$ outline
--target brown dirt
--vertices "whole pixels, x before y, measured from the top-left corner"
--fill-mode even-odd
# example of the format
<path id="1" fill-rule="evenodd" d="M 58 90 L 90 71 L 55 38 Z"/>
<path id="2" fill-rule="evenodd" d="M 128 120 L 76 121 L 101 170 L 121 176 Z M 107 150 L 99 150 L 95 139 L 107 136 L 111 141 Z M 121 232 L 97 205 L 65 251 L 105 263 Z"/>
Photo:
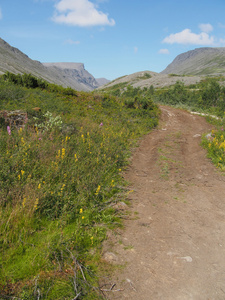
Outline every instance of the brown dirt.
<path id="1" fill-rule="evenodd" d="M 104 292 L 108 299 L 146 300 L 150 299 L 183 300 L 202 300 L 225 299 L 225 178 L 222 173 L 218 171 L 206 157 L 206 152 L 200 145 L 201 135 L 210 131 L 211 127 L 203 118 L 184 111 L 168 107 L 162 107 L 161 126 L 145 137 L 133 156 L 132 163 L 124 177 L 129 181 L 134 192 L 129 195 L 131 200 L 130 216 L 125 222 L 125 228 L 110 238 L 105 249 L 106 253 L 112 252 L 112 260 L 117 266 L 110 284 L 116 284 L 110 292 Z"/>

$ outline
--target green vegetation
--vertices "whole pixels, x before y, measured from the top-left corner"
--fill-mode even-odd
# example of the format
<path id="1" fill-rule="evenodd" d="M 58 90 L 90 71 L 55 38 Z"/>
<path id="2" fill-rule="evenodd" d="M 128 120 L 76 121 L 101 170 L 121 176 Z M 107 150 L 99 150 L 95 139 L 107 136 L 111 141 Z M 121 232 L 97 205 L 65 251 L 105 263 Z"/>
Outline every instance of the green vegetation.
<path id="1" fill-rule="evenodd" d="M 111 95 L 118 96 L 120 96 L 120 91 L 126 87 L 127 87 L 128 83 L 129 82 L 121 82 L 123 83 L 119 83 L 109 87 L 106 86 L 104 90 L 104 92 L 108 92 L 109 91 Z"/>
<path id="2" fill-rule="evenodd" d="M 182 82 L 178 81 L 173 85 L 169 87 L 163 88 L 154 88 L 153 86 L 142 88 L 135 88 L 129 85 L 125 88 L 117 87 L 116 91 L 116 95 L 126 98 L 133 99 L 136 97 L 136 99 L 147 99 L 155 103 L 165 104 L 173 106 L 180 106 L 190 109 L 198 111 L 204 110 L 217 115 L 223 115 L 223 111 L 225 110 L 225 88 L 222 84 L 224 81 L 224 77 L 221 76 L 217 77 L 209 77 L 204 79 L 199 83 L 193 84 L 187 87 Z M 114 86 L 110 88 L 107 88 L 107 92 L 114 95 L 115 91 Z"/>
<path id="3" fill-rule="evenodd" d="M 31 74 L 15 74 L 8 72 L 6 72 L 2 77 L 5 81 L 29 88 L 38 88 L 36 87 L 42 88 L 46 88 L 48 85 L 48 83 L 41 79 L 39 79 L 35 77 Z"/>
<path id="4" fill-rule="evenodd" d="M 212 161 L 220 170 L 225 171 L 225 136 L 224 132 L 225 122 L 225 118 L 222 118 L 216 122 L 217 124 L 217 129 L 214 130 L 210 133 L 205 136 L 202 141 L 202 145 L 207 149 L 208 155 L 208 156 Z"/>
<path id="5" fill-rule="evenodd" d="M 151 74 L 150 74 L 146 72 L 146 73 L 143 74 L 145 75 L 137 77 L 138 81 L 140 80 L 144 80 L 148 79 L 152 77 Z"/>
<path id="6" fill-rule="evenodd" d="M 112 204 L 126 197 L 125 183 L 121 173 L 128 163 L 131 149 L 141 136 L 157 125 L 159 112 L 157 107 L 150 99 L 136 98 L 131 103 L 129 98 L 120 98 L 104 94 L 86 93 L 63 88 L 37 79 L 30 75 L 12 75 L 8 73 L 0 78 L 0 252 L 0 299 L 100 299 L 101 295 L 98 286 L 98 278 L 100 263 L 101 245 L 106 235 L 106 231 L 120 225 L 119 212 L 112 208 Z"/>
<path id="7" fill-rule="evenodd" d="M 180 75 L 172 73 L 171 74 L 167 74 L 171 77 L 184 77 L 186 75 Z"/>
<path id="8" fill-rule="evenodd" d="M 192 110 L 201 111 L 201 110 L 216 114 L 217 115 L 221 115 L 225 108 L 225 88 L 221 86 L 218 80 L 214 78 L 207 78 L 199 83 L 188 87 L 185 87 L 183 83 L 179 82 L 165 90 L 158 90 L 155 94 L 154 100 L 158 103 L 167 104 L 174 106 L 182 106 Z"/>

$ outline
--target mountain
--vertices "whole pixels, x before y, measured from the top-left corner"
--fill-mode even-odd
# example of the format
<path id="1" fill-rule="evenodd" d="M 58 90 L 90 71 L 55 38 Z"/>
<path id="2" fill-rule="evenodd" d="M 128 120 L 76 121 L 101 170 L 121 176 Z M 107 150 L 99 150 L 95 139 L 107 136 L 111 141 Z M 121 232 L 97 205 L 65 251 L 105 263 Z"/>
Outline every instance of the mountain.
<path id="1" fill-rule="evenodd" d="M 96 78 L 96 80 L 99 85 L 100 86 L 104 85 L 110 82 L 110 80 L 103 78 Z"/>
<path id="2" fill-rule="evenodd" d="M 52 83 L 58 84 L 64 87 L 70 87 L 79 91 L 90 91 L 100 86 L 100 84 L 89 72 L 85 70 L 83 63 L 43 63 L 31 59 L 25 54 L 18 49 L 11 46 L 5 41 L 0 38 L 0 75 L 8 71 L 16 74 L 21 73 L 30 73 L 39 78 L 42 78 Z"/>
<path id="3" fill-rule="evenodd" d="M 62 63 L 43 63 L 44 66 L 50 71 L 57 74 L 61 74 L 64 85 L 67 85 L 76 89 L 78 89 L 76 84 L 80 85 L 79 89 L 82 90 L 92 90 L 98 87 L 99 87 L 99 85 L 97 81 L 89 72 L 85 70 L 84 65 L 83 63 L 64 63 L 60 62 Z"/>
<path id="4" fill-rule="evenodd" d="M 166 69 L 161 72 L 163 74 L 167 74 L 190 75 L 214 75 L 225 74 L 225 47 L 217 48 L 205 47 L 203 48 L 198 48 L 181 54 L 176 57 L 171 64 L 168 65 Z"/>
<path id="5" fill-rule="evenodd" d="M 150 71 L 141 71 L 143 72 L 138 72 L 118 78 L 98 88 L 98 89 L 102 90 L 102 89 L 106 90 L 117 89 L 122 89 L 130 85 L 136 88 L 145 88 L 145 87 L 149 88 L 152 84 L 155 88 L 160 87 L 165 87 L 173 85 L 178 81 L 182 82 L 186 85 L 194 84 L 202 79 L 201 76 L 190 76 L 176 75 L 176 76 L 169 74 L 163 74 Z"/>

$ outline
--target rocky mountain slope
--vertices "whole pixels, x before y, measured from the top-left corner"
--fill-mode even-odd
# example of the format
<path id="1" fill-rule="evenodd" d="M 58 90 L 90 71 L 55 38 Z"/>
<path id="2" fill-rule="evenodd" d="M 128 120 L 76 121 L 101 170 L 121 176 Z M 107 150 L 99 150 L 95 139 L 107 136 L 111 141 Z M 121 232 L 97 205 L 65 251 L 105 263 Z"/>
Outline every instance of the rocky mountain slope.
<path id="1" fill-rule="evenodd" d="M 43 63 L 44 66 L 47 67 L 48 71 L 61 75 L 65 85 L 67 85 L 76 89 L 78 89 L 78 88 L 73 85 L 75 84 L 76 86 L 80 85 L 79 89 L 83 90 L 92 90 L 98 87 L 99 87 L 99 85 L 97 81 L 89 72 L 85 70 L 84 65 L 83 63 Z"/>
<path id="2" fill-rule="evenodd" d="M 186 85 L 194 84 L 202 79 L 201 76 L 175 76 L 166 74 L 162 74 L 154 72 L 149 71 L 145 71 L 143 72 L 139 72 L 124 76 L 116 79 L 103 86 L 99 87 L 99 89 L 109 89 L 113 87 L 123 88 L 129 85 L 131 85 L 134 87 L 138 87 L 142 88 L 147 87 L 148 89 L 151 85 L 157 88 L 158 87 L 163 87 L 170 86 L 174 84 L 178 81 L 182 82 Z"/>
<path id="3" fill-rule="evenodd" d="M 172 73 L 180 75 L 214 75 L 225 74 L 225 47 L 217 48 L 203 47 L 205 48 L 198 48 L 181 54 L 176 57 L 171 64 L 168 65 L 166 69 L 161 72 L 163 74 L 172 74 Z"/>
<path id="4" fill-rule="evenodd" d="M 31 59 L 26 55 L 18 49 L 11 46 L 6 42 L 2 39 L 0 39 L 0 75 L 8 71 L 16 74 L 21 73 L 30 73 L 37 77 L 42 78 L 52 83 L 58 84 L 67 87 L 71 87 L 77 90 L 90 91 L 100 86 L 101 85 L 89 72 L 84 69 L 84 64 L 80 63 L 42 63 Z"/>

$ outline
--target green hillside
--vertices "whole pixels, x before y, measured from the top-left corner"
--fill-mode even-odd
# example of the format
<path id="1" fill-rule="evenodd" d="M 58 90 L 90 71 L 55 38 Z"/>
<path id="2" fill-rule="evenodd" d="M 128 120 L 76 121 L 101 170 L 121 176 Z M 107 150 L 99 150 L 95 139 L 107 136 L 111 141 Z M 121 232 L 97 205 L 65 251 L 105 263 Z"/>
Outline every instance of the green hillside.
<path id="1" fill-rule="evenodd" d="M 16 77 L 9 74 L 0 78 L 0 236 L 0 299 L 101 299 L 98 276 L 103 264 L 101 260 L 101 244 L 106 236 L 106 231 L 120 225 L 120 212 L 112 207 L 118 202 L 125 201 L 129 191 L 122 175 L 127 165 L 131 149 L 140 137 L 158 124 L 158 107 L 150 100 L 140 103 L 135 107 L 123 99 L 103 94 L 81 92 L 40 81 L 29 75 Z"/>

